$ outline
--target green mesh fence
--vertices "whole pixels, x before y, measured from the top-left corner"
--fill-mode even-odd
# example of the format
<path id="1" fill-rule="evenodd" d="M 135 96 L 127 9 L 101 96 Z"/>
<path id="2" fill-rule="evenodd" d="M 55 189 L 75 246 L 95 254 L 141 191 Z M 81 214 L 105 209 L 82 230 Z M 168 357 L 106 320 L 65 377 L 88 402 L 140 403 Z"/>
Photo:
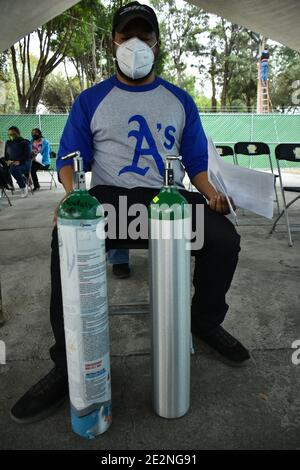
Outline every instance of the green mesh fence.
<path id="1" fill-rule="evenodd" d="M 204 129 L 207 135 L 211 137 L 216 144 L 233 145 L 238 141 L 261 142 L 265 142 L 270 146 L 273 163 L 275 166 L 274 149 L 278 143 L 285 143 L 300 142 L 300 114 L 295 115 L 281 114 L 266 114 L 262 115 L 252 114 L 238 114 L 230 113 L 226 114 L 218 113 L 203 113 L 201 117 Z M 32 128 L 37 127 L 41 129 L 44 135 L 50 142 L 52 150 L 57 152 L 61 135 L 68 116 L 65 114 L 55 114 L 51 115 L 0 115 L 0 139 L 7 140 L 7 130 L 10 126 L 14 125 L 20 128 L 22 135 L 27 138 L 30 138 Z M 247 166 L 258 169 L 265 169 L 269 168 L 269 162 L 267 157 L 263 156 L 253 157 L 250 162 L 247 156 L 240 156 L 238 161 L 240 165 Z M 228 161 L 232 161 L 231 157 L 225 157 Z M 289 167 L 298 166 L 292 164 L 288 163 Z"/>
<path id="2" fill-rule="evenodd" d="M 30 139 L 32 129 L 36 127 L 41 129 L 45 137 L 50 142 L 52 151 L 57 152 L 61 135 L 68 116 L 66 114 L 44 115 L 32 115 L 30 114 L 26 115 L 0 115 L 0 139 L 5 140 L 7 139 L 7 129 L 11 126 L 17 126 L 20 130 L 23 137 Z"/>

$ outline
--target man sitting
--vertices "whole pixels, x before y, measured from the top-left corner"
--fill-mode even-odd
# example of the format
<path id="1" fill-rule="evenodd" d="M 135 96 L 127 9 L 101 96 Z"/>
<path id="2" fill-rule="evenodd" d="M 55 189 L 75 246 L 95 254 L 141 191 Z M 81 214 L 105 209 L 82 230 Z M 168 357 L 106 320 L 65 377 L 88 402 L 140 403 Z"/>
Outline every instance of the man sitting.
<path id="1" fill-rule="evenodd" d="M 11 126 L 8 130 L 9 139 L 6 143 L 5 148 L 5 160 L 9 166 L 11 175 L 16 179 L 17 183 L 21 190 L 21 197 L 26 198 L 28 194 L 27 179 L 30 173 L 31 165 L 31 155 L 30 150 L 29 141 L 20 136 L 20 131 L 16 126 Z"/>
<path id="2" fill-rule="evenodd" d="M 240 248 L 240 238 L 233 225 L 225 216 L 229 211 L 225 197 L 217 192 L 209 183 L 207 173 L 207 142 L 196 105 L 186 92 L 155 75 L 154 65 L 159 53 L 159 28 L 156 16 L 152 8 L 137 2 L 132 2 L 120 8 L 114 16 L 112 32 L 114 52 L 116 59 L 117 74 L 81 93 L 74 104 L 63 133 L 57 160 L 59 176 L 67 195 L 73 188 L 73 162 L 60 158 L 74 150 L 80 150 L 86 171 L 92 170 L 92 180 L 90 193 L 102 203 L 112 204 L 118 212 L 120 199 L 126 196 L 128 208 L 137 202 L 147 207 L 163 185 L 164 167 L 167 155 L 182 155 L 182 164 L 177 161 L 174 165 L 174 181 L 194 210 L 200 203 L 204 208 L 204 247 L 195 251 L 194 292 L 192 303 L 192 332 L 232 364 L 239 365 L 245 363 L 250 357 L 245 347 L 221 327 L 228 308 L 225 297 L 230 285 L 237 265 Z M 51 414 L 67 395 L 68 389 L 64 327 L 57 230 L 55 226 L 52 240 L 50 316 L 55 342 L 49 353 L 56 366 L 23 396 L 11 410 L 12 419 L 20 423 L 35 421 Z M 184 189 L 183 180 L 185 169 L 198 192 L 189 192 Z M 120 240 L 107 240 L 107 248 L 122 248 Z M 140 240 L 135 240 L 136 246 L 140 245 Z"/>

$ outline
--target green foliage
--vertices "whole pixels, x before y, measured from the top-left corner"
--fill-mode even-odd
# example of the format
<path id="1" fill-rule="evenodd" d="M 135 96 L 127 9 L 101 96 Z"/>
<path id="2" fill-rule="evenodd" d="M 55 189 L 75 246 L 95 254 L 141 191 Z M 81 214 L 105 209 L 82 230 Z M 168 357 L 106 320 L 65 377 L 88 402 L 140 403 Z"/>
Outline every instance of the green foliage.
<path id="1" fill-rule="evenodd" d="M 199 54 L 202 49 L 201 43 L 199 40 L 199 36 L 202 30 L 205 29 L 207 21 L 207 15 L 203 13 L 201 9 L 193 5 L 186 3 L 182 6 L 178 6 L 175 0 L 151 0 L 151 4 L 157 13 L 160 23 L 161 48 L 162 52 L 159 73 L 174 82 L 179 86 L 182 86 L 185 78 L 185 73 L 187 66 L 187 57 L 193 55 Z"/>
<path id="2" fill-rule="evenodd" d="M 297 52 L 287 47 L 279 47 L 275 52 L 274 57 L 272 62 L 273 66 L 271 70 L 270 87 L 270 93 L 273 107 L 283 111 L 285 108 L 292 109 L 299 106 L 300 102 L 300 53 Z"/>
<path id="3" fill-rule="evenodd" d="M 3 81 L 7 81 L 8 74 L 7 73 L 7 64 L 8 54 L 6 53 L 0 53 L 0 80 Z"/>
<path id="4" fill-rule="evenodd" d="M 16 90 L 13 83 L 13 77 L 9 65 L 9 55 L 7 52 L 0 54 L 0 114 L 11 113 L 16 112 L 17 108 L 17 99 Z"/>
<path id="5" fill-rule="evenodd" d="M 93 84 L 98 81 L 107 77 L 114 73 L 114 63 L 112 54 L 111 39 L 111 33 L 112 21 L 114 13 L 118 7 L 129 2 L 129 0 L 123 1 L 120 0 L 116 1 L 110 0 L 103 3 L 99 0 L 83 0 L 71 10 L 72 16 L 76 18 L 76 24 L 77 30 L 72 37 L 67 50 L 66 55 L 73 63 L 76 68 L 80 81 L 82 89 Z M 60 34 L 56 40 L 60 41 Z M 66 16 L 70 15 L 67 11 Z"/>
<path id="6" fill-rule="evenodd" d="M 164 78 L 185 89 L 191 94 L 200 110 L 210 108 L 217 110 L 232 107 L 239 110 L 250 111 L 256 108 L 257 76 L 257 58 L 261 37 L 255 33 L 216 16 L 207 14 L 197 6 L 173 0 L 151 0 L 151 4 L 157 13 L 160 22 L 161 42 L 159 57 L 156 62 L 156 73 Z M 16 87 L 11 84 L 12 76 L 6 54 L 0 54 L 0 81 L 6 97 L 6 108 L 0 107 L 0 111 L 14 108 L 16 95 L 22 112 L 34 112 L 39 101 L 43 102 L 49 110 L 55 112 L 58 108 L 62 111 L 69 109 L 74 99 L 81 90 L 113 74 L 115 70 L 111 44 L 111 29 L 113 14 L 118 7 L 126 3 L 130 0 L 83 0 L 35 31 L 41 47 L 41 54 L 37 57 L 33 57 L 29 49 L 31 34 L 23 39 L 11 52 Z M 297 82 L 300 78 L 300 54 L 286 47 L 274 46 L 270 48 L 269 88 L 272 105 L 279 110 L 297 105 Z M 66 76 L 51 73 L 64 61 L 72 62 L 76 70 L 76 77 L 69 77 L 65 66 Z M 209 82 L 212 90 L 211 97 L 203 96 L 199 84 L 207 86 Z"/>
<path id="7" fill-rule="evenodd" d="M 70 78 L 68 82 L 62 73 L 57 74 L 51 74 L 46 80 L 44 89 L 41 101 L 46 107 L 49 112 L 54 113 L 68 113 L 72 105 L 74 99 L 79 95 L 80 91 L 80 86 L 78 78 L 74 77 Z"/>

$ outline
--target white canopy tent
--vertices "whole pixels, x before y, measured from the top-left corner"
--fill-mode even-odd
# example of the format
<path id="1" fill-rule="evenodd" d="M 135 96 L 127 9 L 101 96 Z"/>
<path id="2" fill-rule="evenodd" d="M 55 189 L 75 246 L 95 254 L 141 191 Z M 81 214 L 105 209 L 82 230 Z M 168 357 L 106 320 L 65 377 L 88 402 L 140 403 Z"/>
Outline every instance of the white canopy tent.
<path id="1" fill-rule="evenodd" d="M 300 18 L 300 0 L 193 0 L 189 2 L 197 5 L 208 12 L 217 14 L 232 22 L 242 25 L 252 30 L 290 47 L 300 52 L 300 34 L 299 30 Z M 38 27 L 61 13 L 79 1 L 76 0 L 0 0 L 1 23 L 0 34 L 0 51 L 4 51 L 21 38 Z"/>
<path id="2" fill-rule="evenodd" d="M 0 52 L 4 51 L 20 39 L 38 27 L 46 23 L 53 18 L 59 15 L 75 4 L 79 2 L 79 0 L 0 0 Z"/>

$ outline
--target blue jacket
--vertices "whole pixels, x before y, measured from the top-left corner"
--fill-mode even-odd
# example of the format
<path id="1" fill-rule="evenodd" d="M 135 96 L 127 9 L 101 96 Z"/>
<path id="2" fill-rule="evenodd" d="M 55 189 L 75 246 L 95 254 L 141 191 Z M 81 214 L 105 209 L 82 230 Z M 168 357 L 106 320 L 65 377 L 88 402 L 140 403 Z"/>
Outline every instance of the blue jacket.
<path id="1" fill-rule="evenodd" d="M 42 142 L 42 146 L 41 153 L 43 158 L 42 159 L 42 164 L 46 166 L 46 165 L 50 165 L 50 151 L 51 151 L 49 142 L 45 139 L 43 137 Z M 33 139 L 31 139 L 30 146 L 30 151 L 32 151 L 32 147 Z"/>

